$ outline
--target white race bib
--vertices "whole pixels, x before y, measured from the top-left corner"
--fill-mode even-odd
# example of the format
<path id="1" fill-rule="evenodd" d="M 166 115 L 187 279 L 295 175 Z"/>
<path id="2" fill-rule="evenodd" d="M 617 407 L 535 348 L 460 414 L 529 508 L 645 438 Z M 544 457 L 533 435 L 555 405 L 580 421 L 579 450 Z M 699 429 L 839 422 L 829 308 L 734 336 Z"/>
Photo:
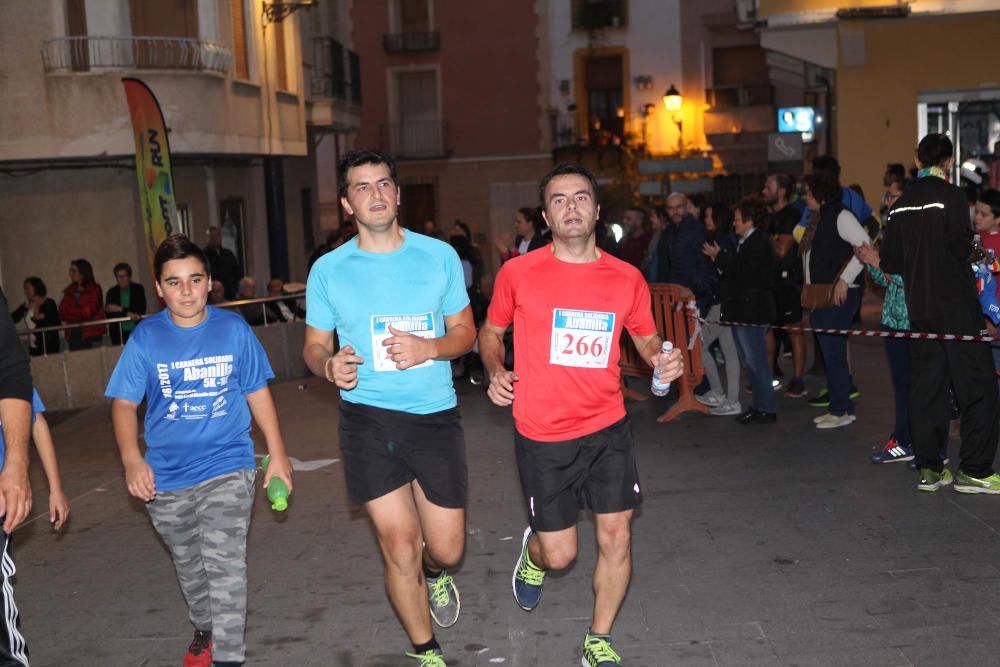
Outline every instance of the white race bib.
<path id="1" fill-rule="evenodd" d="M 393 336 L 389 329 L 390 324 L 394 329 L 425 338 L 435 338 L 434 320 L 432 312 L 422 314 L 412 315 L 374 315 L 371 320 L 372 350 L 375 371 L 400 371 L 390 356 L 390 349 L 382 344 L 384 340 Z M 412 368 L 428 367 L 433 364 L 433 360 L 428 360 Z"/>
<path id="2" fill-rule="evenodd" d="M 615 313 L 554 308 L 550 352 L 550 363 L 558 365 L 587 368 L 607 368 L 614 334 Z"/>

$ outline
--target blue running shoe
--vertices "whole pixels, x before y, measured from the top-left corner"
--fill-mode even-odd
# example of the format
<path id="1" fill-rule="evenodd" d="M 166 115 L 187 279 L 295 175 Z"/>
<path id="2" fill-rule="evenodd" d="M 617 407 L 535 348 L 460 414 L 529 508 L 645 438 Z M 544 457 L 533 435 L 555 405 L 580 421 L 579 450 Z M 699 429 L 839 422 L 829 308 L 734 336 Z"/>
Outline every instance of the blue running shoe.
<path id="1" fill-rule="evenodd" d="M 904 445 L 900 444 L 894 437 L 890 437 L 884 447 L 880 450 L 870 455 L 870 461 L 875 464 L 911 461 L 915 458 L 912 446 Z"/>
<path id="2" fill-rule="evenodd" d="M 527 611 L 532 611 L 538 604 L 541 598 L 545 575 L 545 571 L 537 567 L 531 562 L 528 552 L 528 543 L 534 533 L 530 527 L 525 530 L 522 540 L 522 549 L 513 571 L 512 582 L 513 593 L 518 606 Z"/>
<path id="3" fill-rule="evenodd" d="M 582 667 L 622 667 L 621 657 L 613 649 L 610 636 L 606 635 L 593 635 L 588 632 L 585 638 L 583 646 L 583 658 L 581 663 Z"/>

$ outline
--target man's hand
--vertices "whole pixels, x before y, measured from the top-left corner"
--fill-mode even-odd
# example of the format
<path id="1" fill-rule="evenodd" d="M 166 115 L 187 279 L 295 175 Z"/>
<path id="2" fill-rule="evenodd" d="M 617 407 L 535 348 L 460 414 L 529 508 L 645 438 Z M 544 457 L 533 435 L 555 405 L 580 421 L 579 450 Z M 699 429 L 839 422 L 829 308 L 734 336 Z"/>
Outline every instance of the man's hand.
<path id="1" fill-rule="evenodd" d="M 833 303 L 838 306 L 845 302 L 848 292 L 848 284 L 842 279 L 838 279 L 834 286 L 833 295 Z"/>
<path id="2" fill-rule="evenodd" d="M 491 374 L 487 394 L 491 401 L 496 405 L 503 407 L 511 405 L 514 399 L 514 383 L 518 381 L 518 376 L 512 371 L 502 370 Z"/>
<path id="3" fill-rule="evenodd" d="M 110 303 L 105 306 L 106 312 L 113 313 L 118 313 L 123 312 L 123 308 L 117 304 Z"/>
<path id="4" fill-rule="evenodd" d="M 421 364 L 435 357 L 435 346 L 431 340 L 420 337 L 408 332 L 398 330 L 390 325 L 389 330 L 393 335 L 386 339 L 382 343 L 388 350 L 389 355 L 399 370 L 405 370 Z"/>
<path id="5" fill-rule="evenodd" d="M 156 495 L 154 474 L 152 469 L 143 458 L 138 457 L 125 463 L 125 478 L 128 491 L 133 496 L 147 502 L 154 500 Z"/>
<path id="6" fill-rule="evenodd" d="M 30 512 L 32 504 L 32 496 L 26 468 L 9 464 L 7 464 L 0 475 L 0 516 L 5 515 L 3 530 L 8 534 L 12 533 L 27 517 Z"/>
<path id="7" fill-rule="evenodd" d="M 683 353 L 681 349 L 677 348 L 673 348 L 669 354 L 665 354 L 661 351 L 653 355 L 650 361 L 654 369 L 658 366 L 664 370 L 660 375 L 660 381 L 672 382 L 678 379 L 684 373 Z"/>
<path id="8" fill-rule="evenodd" d="M 342 389 L 347 390 L 353 389 L 358 383 L 358 365 L 364 363 L 363 358 L 355 354 L 355 350 L 350 345 L 342 347 L 335 355 L 328 358 L 325 363 L 326 379 Z"/>
<path id="9" fill-rule="evenodd" d="M 277 477 L 284 481 L 290 492 L 293 490 L 292 475 L 292 466 L 290 460 L 283 452 L 279 454 L 272 454 L 263 481 L 264 488 L 266 489 L 272 478 Z"/>

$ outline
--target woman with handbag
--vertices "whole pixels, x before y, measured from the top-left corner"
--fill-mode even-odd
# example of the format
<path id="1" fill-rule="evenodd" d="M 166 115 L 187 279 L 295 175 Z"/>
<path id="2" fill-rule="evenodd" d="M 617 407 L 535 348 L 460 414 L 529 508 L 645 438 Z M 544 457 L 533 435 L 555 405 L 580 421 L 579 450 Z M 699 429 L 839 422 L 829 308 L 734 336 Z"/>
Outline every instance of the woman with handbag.
<path id="1" fill-rule="evenodd" d="M 859 307 L 864 265 L 854 254 L 854 248 L 869 242 L 868 235 L 853 214 L 843 206 L 840 183 L 832 173 L 818 172 L 803 178 L 806 204 L 811 213 L 809 223 L 800 243 L 799 252 L 803 262 L 805 283 L 802 294 L 802 307 L 811 310 L 810 323 L 815 328 L 848 329 Z M 825 362 L 830 401 L 829 412 L 813 420 L 818 429 L 841 428 L 855 422 L 854 407 L 850 397 L 851 379 L 847 356 L 847 335 L 819 334 L 818 339 Z"/>

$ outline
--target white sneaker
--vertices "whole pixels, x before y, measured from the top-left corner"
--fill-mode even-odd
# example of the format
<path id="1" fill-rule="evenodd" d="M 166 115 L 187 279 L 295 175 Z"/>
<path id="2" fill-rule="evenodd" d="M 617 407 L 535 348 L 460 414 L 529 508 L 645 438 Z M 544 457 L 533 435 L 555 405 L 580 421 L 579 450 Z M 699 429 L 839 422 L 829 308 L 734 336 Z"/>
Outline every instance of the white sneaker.
<path id="1" fill-rule="evenodd" d="M 710 390 L 701 395 L 695 395 L 695 399 L 702 404 L 711 407 L 721 406 L 723 403 L 723 398 L 713 391 Z"/>
<path id="2" fill-rule="evenodd" d="M 726 416 L 742 414 L 742 408 L 739 401 L 731 403 L 726 403 L 712 407 L 709 411 L 710 414 L 714 416 Z"/>
<path id="3" fill-rule="evenodd" d="M 829 412 L 821 414 L 823 415 L 818 416 L 813 419 L 814 424 L 818 424 L 826 420 L 832 416 Z"/>
<path id="4" fill-rule="evenodd" d="M 835 416 L 830 414 L 824 415 L 821 420 L 816 422 L 816 427 L 820 429 L 829 429 L 843 427 L 851 424 L 857 419 L 853 414 L 844 414 L 839 416 Z"/>

